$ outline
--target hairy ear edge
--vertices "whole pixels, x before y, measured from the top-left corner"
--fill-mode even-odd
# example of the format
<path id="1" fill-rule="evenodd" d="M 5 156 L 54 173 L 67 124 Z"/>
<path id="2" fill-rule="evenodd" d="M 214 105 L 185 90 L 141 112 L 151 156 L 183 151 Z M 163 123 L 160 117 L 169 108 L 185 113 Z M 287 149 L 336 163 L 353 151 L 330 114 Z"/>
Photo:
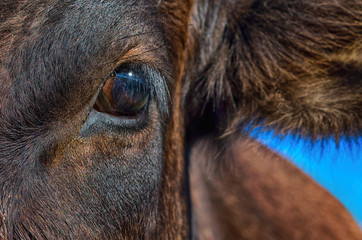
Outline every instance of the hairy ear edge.
<path id="1" fill-rule="evenodd" d="M 195 229 L 199 239 L 217 240 L 226 239 L 322 239 L 346 239 L 357 240 L 361 238 L 361 231 L 351 216 L 339 201 L 294 165 L 269 149 L 254 140 L 244 136 L 230 136 L 222 141 L 228 143 L 227 149 L 216 140 L 212 135 L 197 141 L 191 148 L 190 167 L 191 196 L 192 198 Z"/>
<path id="2" fill-rule="evenodd" d="M 192 13 L 188 54 L 187 81 L 185 92 L 189 93 L 185 100 L 191 119 L 205 108 L 208 104 L 226 120 L 220 123 L 221 134 L 258 127 L 273 129 L 279 134 L 289 133 L 313 139 L 332 137 L 336 139 L 342 136 L 356 137 L 361 134 L 362 118 L 362 83 L 359 78 L 362 74 L 362 61 L 357 56 L 362 55 L 361 34 L 362 26 L 358 23 L 361 16 L 361 3 L 357 1 L 277 1 L 273 2 L 249 1 L 201 1 L 196 1 Z"/>

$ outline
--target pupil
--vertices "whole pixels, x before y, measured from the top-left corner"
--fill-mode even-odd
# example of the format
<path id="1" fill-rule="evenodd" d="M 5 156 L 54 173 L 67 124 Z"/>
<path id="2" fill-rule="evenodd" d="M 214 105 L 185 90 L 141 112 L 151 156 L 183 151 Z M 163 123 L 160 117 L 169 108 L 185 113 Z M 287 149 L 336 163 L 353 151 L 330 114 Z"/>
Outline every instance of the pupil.
<path id="1" fill-rule="evenodd" d="M 144 82 L 136 77 L 137 75 L 132 72 L 126 73 L 116 73 L 116 75 L 113 84 L 113 88 L 112 92 L 114 101 L 117 106 L 118 112 L 128 114 L 134 114 L 142 110 L 146 103 L 148 98 L 148 93 Z"/>
<path id="2" fill-rule="evenodd" d="M 98 111 L 110 114 L 114 116 L 132 116 L 141 113 L 146 105 L 150 94 L 150 89 L 148 85 L 146 80 L 149 78 L 149 74 L 143 70 L 138 68 L 133 71 L 115 71 L 107 80 L 100 91 L 96 101 L 94 105 L 94 109 Z"/>

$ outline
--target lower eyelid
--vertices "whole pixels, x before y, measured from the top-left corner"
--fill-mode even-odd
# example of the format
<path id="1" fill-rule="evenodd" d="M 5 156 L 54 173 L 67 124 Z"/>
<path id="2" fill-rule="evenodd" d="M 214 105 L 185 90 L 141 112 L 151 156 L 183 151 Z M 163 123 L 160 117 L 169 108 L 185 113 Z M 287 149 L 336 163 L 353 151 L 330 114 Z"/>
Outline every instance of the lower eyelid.
<path id="1" fill-rule="evenodd" d="M 87 119 L 83 125 L 80 131 L 79 136 L 85 138 L 94 135 L 108 133 L 106 132 L 115 133 L 122 133 L 127 130 L 132 130 L 136 131 L 144 128 L 148 124 L 149 120 L 150 113 L 149 107 L 145 110 L 136 117 L 124 117 L 114 116 L 104 112 L 100 112 L 94 109 L 90 112 Z"/>

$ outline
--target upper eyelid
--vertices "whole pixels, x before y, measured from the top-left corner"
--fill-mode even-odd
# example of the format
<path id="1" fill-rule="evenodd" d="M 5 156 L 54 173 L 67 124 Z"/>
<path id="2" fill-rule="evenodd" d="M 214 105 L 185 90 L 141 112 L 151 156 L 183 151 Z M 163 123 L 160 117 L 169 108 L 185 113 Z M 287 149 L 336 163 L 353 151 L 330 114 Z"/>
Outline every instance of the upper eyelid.
<path id="1" fill-rule="evenodd" d="M 136 70 L 137 71 L 133 71 L 136 75 L 137 73 L 142 74 L 137 77 L 142 77 L 142 75 L 146 76 L 143 80 L 145 80 L 145 84 L 150 87 L 151 90 L 156 84 L 157 86 L 157 80 L 162 80 L 167 87 L 166 83 L 167 79 L 158 68 L 153 67 L 151 63 L 141 61 L 137 61 L 135 62 L 130 62 L 122 63 L 117 66 L 109 73 L 105 79 L 105 81 L 109 79 L 111 77 L 115 77 L 118 72 L 127 72 L 130 70 Z"/>

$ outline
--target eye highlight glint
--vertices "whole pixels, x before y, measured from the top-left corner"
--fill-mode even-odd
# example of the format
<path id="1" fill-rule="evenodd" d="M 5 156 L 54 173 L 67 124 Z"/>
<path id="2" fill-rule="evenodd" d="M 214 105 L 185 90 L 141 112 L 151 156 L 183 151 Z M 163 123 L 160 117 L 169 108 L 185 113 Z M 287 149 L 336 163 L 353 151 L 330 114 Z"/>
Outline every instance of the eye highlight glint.
<path id="1" fill-rule="evenodd" d="M 133 116 L 141 113 L 147 104 L 150 95 L 150 91 L 144 78 L 146 77 L 144 72 L 139 68 L 126 68 L 124 69 L 115 71 L 108 79 L 101 90 L 95 103 L 94 107 L 97 111 L 107 113 L 111 115 L 118 116 Z"/>

